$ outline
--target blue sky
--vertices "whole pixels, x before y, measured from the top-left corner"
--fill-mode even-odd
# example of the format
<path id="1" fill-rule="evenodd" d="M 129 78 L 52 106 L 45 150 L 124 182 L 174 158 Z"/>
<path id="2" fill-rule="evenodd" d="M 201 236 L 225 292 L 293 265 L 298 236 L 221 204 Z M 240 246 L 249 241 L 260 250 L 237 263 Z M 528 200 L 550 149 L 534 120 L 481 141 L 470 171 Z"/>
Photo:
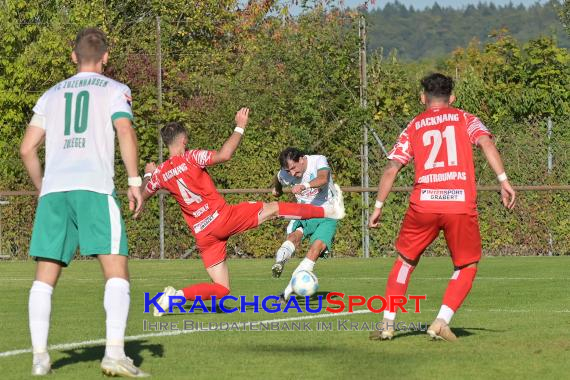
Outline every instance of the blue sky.
<path id="1" fill-rule="evenodd" d="M 470 4 L 476 4 L 486 1 L 474 0 L 437 0 L 438 5 L 444 6 L 463 7 Z M 434 0 L 399 0 L 400 3 L 407 6 L 412 5 L 417 9 L 422 9 L 428 6 L 432 6 L 436 1 Z M 546 1 L 528 0 L 494 0 L 485 2 L 489 3 L 493 3 L 496 5 L 506 5 L 510 2 L 516 5 L 520 4 L 527 5 L 531 5 L 537 2 L 543 3 Z M 365 2 L 362 0 L 344 0 L 345 7 L 352 7 L 360 5 Z M 389 2 L 394 2 L 393 0 L 387 1 L 376 0 L 374 7 L 381 7 Z"/>

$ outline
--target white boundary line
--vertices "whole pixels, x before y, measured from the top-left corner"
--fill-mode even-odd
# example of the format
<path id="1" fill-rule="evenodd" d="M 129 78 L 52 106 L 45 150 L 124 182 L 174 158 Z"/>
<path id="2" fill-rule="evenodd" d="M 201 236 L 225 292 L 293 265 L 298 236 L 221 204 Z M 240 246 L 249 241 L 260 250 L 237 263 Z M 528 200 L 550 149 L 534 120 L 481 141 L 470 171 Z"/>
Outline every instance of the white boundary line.
<path id="1" fill-rule="evenodd" d="M 317 319 L 350 315 L 371 313 L 371 310 L 356 310 L 353 312 L 344 312 L 335 314 L 331 313 L 289 318 L 284 318 L 268 320 L 236 322 L 239 324 L 245 323 L 249 326 L 255 326 L 263 323 L 267 323 L 304 320 Z M 169 331 L 154 333 L 143 334 L 125 337 L 125 341 L 130 341 L 147 338 L 170 336 L 174 336 L 199 332 L 220 331 L 216 329 L 198 329 L 194 330 L 183 330 Z M 78 342 L 61 344 L 48 346 L 48 350 L 66 350 L 95 345 L 103 344 L 107 343 L 105 339 L 97 339 Z M 33 349 L 29 348 L 27 349 L 23 349 L 1 352 L 0 357 L 5 357 L 14 356 L 22 354 L 31 353 Z"/>

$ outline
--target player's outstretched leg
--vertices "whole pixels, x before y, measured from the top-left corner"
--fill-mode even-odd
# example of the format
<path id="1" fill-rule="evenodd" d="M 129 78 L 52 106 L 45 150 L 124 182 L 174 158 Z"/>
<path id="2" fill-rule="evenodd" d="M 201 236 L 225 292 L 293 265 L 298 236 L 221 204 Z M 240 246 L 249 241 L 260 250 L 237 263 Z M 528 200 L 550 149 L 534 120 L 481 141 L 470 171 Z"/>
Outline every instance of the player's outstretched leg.
<path id="1" fill-rule="evenodd" d="M 38 259 L 35 278 L 29 296 L 29 324 L 33 350 L 32 375 L 37 376 L 48 375 L 51 371 L 51 366 L 50 357 L 47 348 L 51 309 L 52 293 L 61 272 L 62 265 L 51 261 L 46 261 Z"/>
<path id="2" fill-rule="evenodd" d="M 403 296 L 406 294 L 411 275 L 417 264 L 417 262 L 408 262 L 400 255 L 396 260 L 390 273 L 387 281 L 385 298 L 387 299 L 391 296 Z M 370 334 L 369 338 L 373 340 L 391 340 L 395 333 L 395 323 L 396 311 L 384 310 L 383 326 L 382 330 L 374 331 Z"/>
<path id="3" fill-rule="evenodd" d="M 459 308 L 471 290 L 472 286 L 477 270 L 477 263 L 473 263 L 460 269 L 455 270 L 448 284 L 439 313 L 435 320 L 428 329 L 427 334 L 433 339 L 449 341 L 455 341 L 457 338 L 449 327 L 449 325 L 454 314 Z"/>
<path id="4" fill-rule="evenodd" d="M 164 311 L 162 312 L 155 308 L 153 314 L 156 317 L 160 317 L 169 311 L 169 298 L 172 296 L 185 297 L 187 300 L 194 301 L 199 295 L 203 301 L 212 299 L 214 295 L 218 300 L 227 295 L 230 294 L 229 288 L 217 283 L 197 283 L 178 290 L 171 286 L 167 286 L 163 291 L 163 295 L 159 298 L 157 302 Z"/>
<path id="5" fill-rule="evenodd" d="M 169 286 L 164 289 L 164 293 L 157 302 L 166 313 L 169 306 L 169 298 L 172 296 L 182 296 L 189 300 L 194 301 L 199 295 L 203 301 L 210 300 L 214 295 L 218 300 L 230 294 L 229 277 L 229 271 L 225 260 L 206 269 L 213 283 L 203 283 L 193 284 L 181 289 L 177 290 L 173 287 Z M 159 312 L 155 307 L 154 316 L 158 317 L 162 316 L 165 312 Z"/>
<path id="6" fill-rule="evenodd" d="M 166 313 L 168 309 L 169 305 L 169 300 L 171 296 L 179 296 L 183 295 L 181 290 L 176 290 L 174 287 L 170 286 L 166 286 L 163 291 L 163 295 L 159 298 L 157 302 L 164 311 L 164 312 L 159 311 L 159 309 L 155 308 L 152 314 L 156 317 L 160 317 Z"/>
<path id="7" fill-rule="evenodd" d="M 149 375 L 135 366 L 132 360 L 126 356 L 124 349 L 124 339 L 127 322 L 130 303 L 130 285 L 128 279 L 127 257 L 119 255 L 98 255 L 106 280 L 104 298 L 104 306 L 106 313 L 106 344 L 105 355 L 101 363 L 101 369 L 104 374 L 108 376 L 119 376 L 137 378 L 144 377 L 148 377 Z"/>
<path id="8" fill-rule="evenodd" d="M 338 220 L 344 218 L 345 212 L 344 203 L 342 193 L 339 186 L 335 185 L 338 196 L 334 197 L 332 205 L 318 206 L 307 204 L 302 204 L 286 202 L 276 202 L 264 203 L 263 207 L 258 217 L 258 224 L 279 217 L 286 219 L 301 219 L 324 218 L 329 218 Z"/>

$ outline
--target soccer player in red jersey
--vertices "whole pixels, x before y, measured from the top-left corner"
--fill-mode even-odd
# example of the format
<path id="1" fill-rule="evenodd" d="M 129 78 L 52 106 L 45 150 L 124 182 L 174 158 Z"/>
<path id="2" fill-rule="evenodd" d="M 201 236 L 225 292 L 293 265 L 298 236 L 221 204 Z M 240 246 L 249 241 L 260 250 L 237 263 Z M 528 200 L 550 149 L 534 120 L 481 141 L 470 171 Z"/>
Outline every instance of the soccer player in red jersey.
<path id="1" fill-rule="evenodd" d="M 423 89 L 421 100 L 427 109 L 414 118 L 401 134 L 389 157 L 389 162 L 381 177 L 374 211 L 369 220 L 369 227 L 377 227 L 382 214 L 382 207 L 400 170 L 413 159 L 415 172 L 415 179 L 409 207 L 404 218 L 395 246 L 399 255 L 388 278 L 385 296 L 404 296 L 412 273 L 424 251 L 443 230 L 455 269 L 444 295 L 440 312 L 428 329 L 428 334 L 434 339 L 453 341 L 456 337 L 449 327 L 451 319 L 470 291 L 477 271 L 477 264 L 481 257 L 481 241 L 476 204 L 476 188 L 471 145 L 477 145 L 483 152 L 489 164 L 496 174 L 501 186 L 502 205 L 511 210 L 515 204 L 515 193 L 506 176 L 501 158 L 492 139 L 492 135 L 477 117 L 451 106 L 455 99 L 452 78 L 436 73 L 427 76 L 421 82 Z M 396 312 L 384 311 L 383 329 L 372 333 L 370 339 L 391 339 L 394 334 L 394 323 Z"/>
<path id="2" fill-rule="evenodd" d="M 281 202 L 246 202 L 230 206 L 219 193 L 207 171 L 206 167 L 229 161 L 240 143 L 249 118 L 249 108 L 242 108 L 237 113 L 235 119 L 236 127 L 233 133 L 218 151 L 210 150 L 187 150 L 188 138 L 186 129 L 179 123 L 170 123 L 161 129 L 161 136 L 169 150 L 170 157 L 157 167 L 153 162 L 146 165 L 143 198 L 146 200 L 160 189 L 166 189 L 179 203 L 185 220 L 196 239 L 196 244 L 206 269 L 213 283 L 200 283 L 178 290 L 168 286 L 157 303 L 166 311 L 170 295 L 184 296 L 187 300 L 195 300 L 198 295 L 203 300 L 209 300 L 214 295 L 218 300 L 230 293 L 229 273 L 226 261 L 226 244 L 230 236 L 257 227 L 263 222 L 279 217 L 290 219 L 300 219 L 323 218 L 342 219 L 344 215 L 344 207 L 341 194 L 333 204 L 321 207 L 312 205 Z M 155 309 L 154 315 L 160 317 L 163 313 Z"/>

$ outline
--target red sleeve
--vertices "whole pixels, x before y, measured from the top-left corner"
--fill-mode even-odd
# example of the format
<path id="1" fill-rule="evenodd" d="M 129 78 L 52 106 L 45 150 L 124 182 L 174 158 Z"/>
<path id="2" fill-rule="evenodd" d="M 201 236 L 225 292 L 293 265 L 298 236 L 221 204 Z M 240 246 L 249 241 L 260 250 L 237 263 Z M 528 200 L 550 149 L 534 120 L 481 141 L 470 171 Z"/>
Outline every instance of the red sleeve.
<path id="1" fill-rule="evenodd" d="M 184 153 L 184 159 L 188 162 L 196 165 L 202 168 L 212 165 L 213 156 L 216 151 L 210 150 L 212 151 L 195 149 L 193 150 L 189 150 Z"/>
<path id="2" fill-rule="evenodd" d="M 412 147 L 410 143 L 410 138 L 409 134 L 412 127 L 413 120 L 402 132 L 393 148 L 388 155 L 388 160 L 395 160 L 405 165 L 413 158 L 413 152 Z"/>
<path id="3" fill-rule="evenodd" d="M 488 136 L 492 137 L 492 135 L 488 129 L 480 120 L 480 119 L 473 115 L 466 112 L 465 111 L 464 116 L 466 121 L 467 129 L 467 133 L 472 144 L 477 144 L 478 139 L 482 136 Z"/>
<path id="4" fill-rule="evenodd" d="M 145 188 L 145 191 L 151 194 L 153 194 L 161 188 L 162 188 L 162 184 L 160 183 L 160 179 L 159 177 L 160 173 L 160 169 L 156 169 L 152 174 L 152 175 Z"/>

